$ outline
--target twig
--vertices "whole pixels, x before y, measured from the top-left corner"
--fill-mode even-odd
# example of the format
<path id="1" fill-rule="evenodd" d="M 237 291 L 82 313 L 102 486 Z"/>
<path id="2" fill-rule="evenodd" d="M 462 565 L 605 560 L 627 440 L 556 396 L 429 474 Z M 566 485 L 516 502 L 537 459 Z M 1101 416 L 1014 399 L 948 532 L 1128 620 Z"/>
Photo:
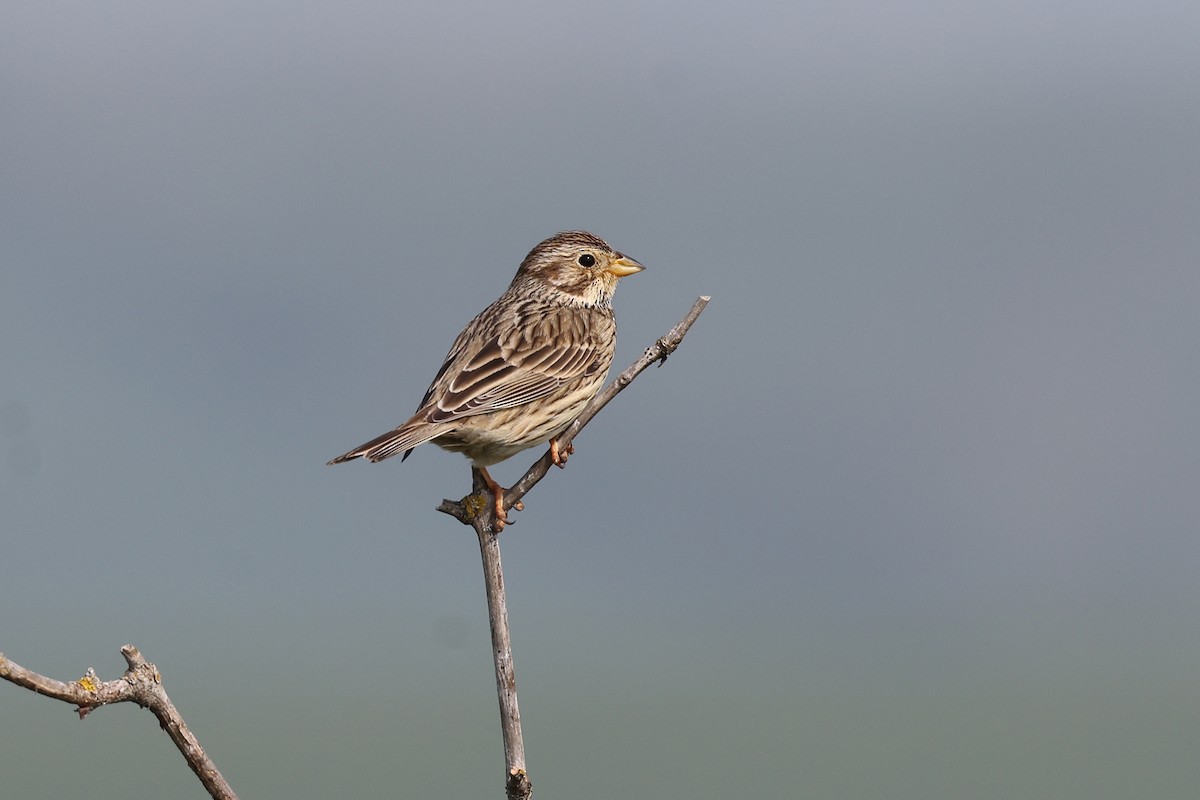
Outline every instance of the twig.
<path id="1" fill-rule="evenodd" d="M 526 767 L 507 614 L 507 606 L 494 508 L 489 491 L 478 470 L 473 470 L 473 493 L 459 501 L 444 500 L 437 509 L 474 528 L 479 539 L 484 572 L 507 772 L 506 789 L 508 800 L 529 800 L 532 790 Z M 650 365 L 656 362 L 661 366 L 677 347 L 709 301 L 710 297 L 700 296 L 682 320 L 646 350 L 640 358 L 618 375 L 616 379 L 592 400 L 577 419 L 557 438 L 560 451 L 567 450 L 572 440 L 600 410 Z M 512 508 L 546 475 L 552 463 L 551 453 L 547 451 L 504 496 L 504 509 Z"/>
<path id="2" fill-rule="evenodd" d="M 557 437 L 560 451 L 566 449 L 576 436 L 599 412 L 609 402 L 650 365 L 656 362 L 661 366 L 677 348 L 688 331 L 710 300 L 709 296 L 700 296 L 686 316 L 669 331 L 644 352 L 642 356 L 618 375 L 616 379 L 590 402 L 578 418 Z M 467 526 L 480 516 L 485 517 L 490 528 L 493 521 L 494 513 L 490 503 L 469 502 L 472 497 L 489 497 L 482 484 L 476 480 L 473 493 L 461 501 L 443 500 L 437 510 L 454 517 Z M 547 473 L 553 462 L 549 450 L 505 493 L 504 507 L 506 511 L 516 505 Z"/>
<path id="3" fill-rule="evenodd" d="M 147 662 L 135 646 L 128 644 L 120 648 L 129 668 L 119 680 L 100 681 L 91 667 L 78 681 L 63 682 L 38 674 L 13 662 L 0 653 L 0 677 L 38 693 L 75 705 L 81 720 L 99 706 L 122 702 L 132 702 L 149 709 L 158 719 L 161 725 L 214 800 L 237 800 L 237 796 L 193 735 L 163 688 L 161 676 L 154 664 Z"/>

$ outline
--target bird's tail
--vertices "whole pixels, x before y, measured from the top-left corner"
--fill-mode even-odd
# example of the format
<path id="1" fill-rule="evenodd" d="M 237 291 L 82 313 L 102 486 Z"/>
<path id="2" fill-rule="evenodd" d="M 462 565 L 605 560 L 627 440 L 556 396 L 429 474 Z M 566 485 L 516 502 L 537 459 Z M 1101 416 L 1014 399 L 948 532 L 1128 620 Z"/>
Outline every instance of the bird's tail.
<path id="1" fill-rule="evenodd" d="M 418 445 L 447 432 L 436 425 L 426 424 L 406 424 L 367 442 L 328 462 L 327 465 L 335 465 L 363 457 L 372 462 L 378 462 L 404 450 L 404 459 Z"/>

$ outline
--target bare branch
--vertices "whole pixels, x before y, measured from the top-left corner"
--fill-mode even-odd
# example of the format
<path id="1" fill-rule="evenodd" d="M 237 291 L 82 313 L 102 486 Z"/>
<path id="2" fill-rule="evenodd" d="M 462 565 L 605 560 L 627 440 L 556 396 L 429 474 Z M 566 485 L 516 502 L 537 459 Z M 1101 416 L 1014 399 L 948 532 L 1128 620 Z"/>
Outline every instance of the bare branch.
<path id="1" fill-rule="evenodd" d="M 152 711 L 213 800 L 237 800 L 237 796 L 201 746 L 164 690 L 160 673 L 132 644 L 120 648 L 129 668 L 119 680 L 101 681 L 91 667 L 80 680 L 64 682 L 33 672 L 0 655 L 0 678 L 37 693 L 75 705 L 81 720 L 99 706 L 129 701 Z M 486 499 L 491 495 L 478 470 L 473 470 L 473 493 L 459 502 L 444 500 L 438 509 L 473 527 L 478 535 L 484 570 L 507 771 L 506 794 L 509 800 L 528 800 L 533 790 L 526 769 L 507 613 L 507 604 L 493 504 Z M 591 401 L 581 414 L 557 439 L 560 449 L 569 451 L 569 444 L 596 414 L 653 362 L 665 363 L 709 301 L 706 295 L 697 300 L 687 315 Z M 505 495 L 504 508 L 520 507 L 521 498 L 546 475 L 553 460 L 548 450 Z"/>
<path id="2" fill-rule="evenodd" d="M 149 709 L 158 719 L 161 725 L 214 800 L 237 800 L 237 796 L 191 732 L 163 688 L 161 676 L 154 664 L 147 662 L 136 647 L 127 644 L 120 649 L 129 667 L 120 679 L 102 682 L 91 667 L 78 681 L 62 682 L 31 671 L 13 662 L 0 653 L 0 677 L 38 693 L 75 705 L 81 720 L 99 706 L 122 702 L 132 702 Z"/>
<path id="3" fill-rule="evenodd" d="M 509 800 L 526 800 L 533 791 L 527 774 L 509 626 L 507 612 L 507 605 L 498 534 L 478 523 L 474 525 L 479 541 L 484 573 L 496 679 L 507 773 L 506 793 Z"/>
<path id="4" fill-rule="evenodd" d="M 507 773 L 506 792 L 508 800 L 528 800 L 532 792 L 532 785 L 527 774 L 507 612 L 507 606 L 494 508 L 487 486 L 478 470 L 473 469 L 473 492 L 461 501 L 444 500 L 438 509 L 473 527 L 479 539 L 484 572 Z M 592 400 L 577 419 L 557 438 L 560 451 L 567 450 L 574 437 L 610 401 L 652 363 L 658 362 L 660 366 L 677 347 L 709 301 L 709 297 L 701 295 L 685 317 Z M 546 474 L 553 460 L 548 450 L 505 495 L 504 508 L 520 507 L 521 500 Z"/>

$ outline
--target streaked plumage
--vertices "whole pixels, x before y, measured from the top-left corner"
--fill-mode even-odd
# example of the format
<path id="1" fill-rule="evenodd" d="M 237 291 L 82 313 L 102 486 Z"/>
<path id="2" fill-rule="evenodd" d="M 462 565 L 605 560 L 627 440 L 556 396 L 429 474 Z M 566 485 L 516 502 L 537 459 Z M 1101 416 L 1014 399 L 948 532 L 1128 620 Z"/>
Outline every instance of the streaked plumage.
<path id="1" fill-rule="evenodd" d="M 643 269 L 642 265 L 614 250 L 600 238 L 584 231 L 567 231 L 543 241 L 527 254 L 506 292 L 471 321 L 458 336 L 413 416 L 396 428 L 328 462 L 335 464 L 361 457 L 375 462 L 430 441 L 445 449 L 464 453 L 483 473 L 496 498 L 498 524 L 503 525 L 502 490 L 487 473 L 486 467 L 548 440 L 564 430 L 602 386 L 615 351 L 616 326 L 611 301 L 618 279 Z"/>

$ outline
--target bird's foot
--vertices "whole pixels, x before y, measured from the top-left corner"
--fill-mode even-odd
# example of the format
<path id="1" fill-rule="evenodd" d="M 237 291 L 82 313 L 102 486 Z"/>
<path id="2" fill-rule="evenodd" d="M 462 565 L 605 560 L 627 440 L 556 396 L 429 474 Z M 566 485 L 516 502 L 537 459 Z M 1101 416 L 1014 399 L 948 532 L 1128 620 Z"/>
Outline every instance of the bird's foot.
<path id="1" fill-rule="evenodd" d="M 485 469 L 480 468 L 480 472 L 489 491 L 492 495 L 494 517 L 495 519 L 494 528 L 496 533 L 501 532 L 506 525 L 510 524 L 504 505 L 506 489 L 493 479 Z M 518 511 L 523 511 L 524 503 L 518 500 L 512 507 Z"/>
<path id="2" fill-rule="evenodd" d="M 550 451 L 552 463 L 560 468 L 565 468 L 568 458 L 574 451 L 573 443 L 568 443 L 565 448 L 560 448 L 557 437 L 550 438 Z"/>

